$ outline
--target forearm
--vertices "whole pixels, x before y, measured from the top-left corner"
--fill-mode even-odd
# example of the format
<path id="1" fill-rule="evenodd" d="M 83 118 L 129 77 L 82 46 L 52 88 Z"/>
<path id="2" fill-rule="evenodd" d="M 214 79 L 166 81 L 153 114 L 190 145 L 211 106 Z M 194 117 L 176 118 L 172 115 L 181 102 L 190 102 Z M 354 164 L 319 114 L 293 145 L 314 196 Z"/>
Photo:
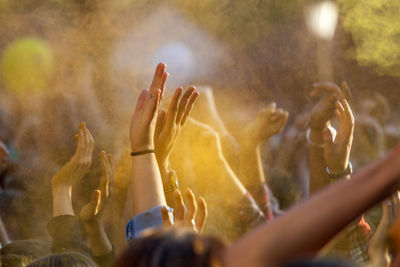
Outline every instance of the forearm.
<path id="1" fill-rule="evenodd" d="M 146 154 L 132 157 L 132 175 L 128 193 L 128 198 L 133 209 L 131 212 L 132 217 L 151 208 L 162 205 L 166 205 L 166 201 L 164 195 L 162 181 L 158 165 L 154 153 Z"/>
<path id="2" fill-rule="evenodd" d="M 104 228 L 103 224 L 97 220 L 93 222 L 89 223 L 85 223 L 85 227 L 87 234 L 88 239 L 91 250 L 93 256 L 102 256 L 107 254 L 111 252 L 112 250 L 112 246 L 108 238 Z"/>
<path id="3" fill-rule="evenodd" d="M 250 234 L 240 241 L 227 251 L 227 260 L 228 266 L 263 266 L 267 265 L 274 266 L 308 254 L 314 253 L 333 237 L 348 224 L 367 209 L 392 193 L 398 188 L 398 181 L 399 171 L 387 158 L 378 161 L 357 173 L 349 180 L 341 180 L 327 189 L 317 194 L 308 201 L 294 208 L 289 212 Z M 247 255 L 240 262 L 234 255 L 240 251 L 240 255 Z M 285 236 L 290 236 L 290 238 L 283 238 L 283 232 Z M 244 254 L 243 251 L 251 251 Z"/>
<path id="4" fill-rule="evenodd" d="M 242 145 L 241 149 L 240 158 L 240 174 L 241 180 L 246 188 L 250 188 L 255 186 L 259 186 L 265 182 L 265 178 L 261 160 L 260 151 L 260 145 Z"/>
<path id="5" fill-rule="evenodd" d="M 70 186 L 54 186 L 52 187 L 53 199 L 53 217 L 56 217 L 62 215 L 74 215 L 74 213 L 72 205 L 71 195 L 72 187 Z"/>
<path id="6" fill-rule="evenodd" d="M 233 204 L 244 197 L 247 191 L 230 166 L 223 156 L 217 157 L 215 166 L 217 166 L 214 175 L 218 177 L 219 185 L 218 183 L 219 192 L 224 198 L 228 204 Z"/>
<path id="7" fill-rule="evenodd" d="M 322 130 L 311 130 L 309 136 L 313 143 L 309 145 L 309 158 L 310 180 L 310 193 L 311 195 L 325 187 L 330 184 L 330 179 L 326 171 L 326 163 L 324 157 L 324 148 L 313 145 L 314 144 L 319 144 L 323 144 Z"/>

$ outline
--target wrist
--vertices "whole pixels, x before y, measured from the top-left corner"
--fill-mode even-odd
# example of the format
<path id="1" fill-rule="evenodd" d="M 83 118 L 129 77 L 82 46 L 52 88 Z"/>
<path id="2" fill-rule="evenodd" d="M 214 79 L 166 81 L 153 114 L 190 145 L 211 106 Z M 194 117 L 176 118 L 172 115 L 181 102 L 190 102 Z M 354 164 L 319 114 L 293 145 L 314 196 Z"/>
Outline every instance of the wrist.
<path id="1" fill-rule="evenodd" d="M 96 217 L 96 218 L 91 219 L 86 221 L 83 221 L 86 231 L 89 234 L 87 235 L 97 233 L 102 230 L 103 226 L 101 219 Z"/>
<path id="2" fill-rule="evenodd" d="M 148 150 L 154 149 L 154 144 L 131 144 L 131 151 L 134 152 Z"/>
<path id="3" fill-rule="evenodd" d="M 53 196 L 68 195 L 70 196 L 71 195 L 72 187 L 71 185 L 60 184 L 54 183 L 52 181 L 52 192 Z"/>
<path id="4" fill-rule="evenodd" d="M 320 131 L 322 132 L 324 128 L 328 127 L 330 126 L 330 122 L 329 120 L 323 123 L 317 121 L 313 121 L 312 118 L 309 123 L 309 125 L 310 129 L 316 131 Z"/>
<path id="5" fill-rule="evenodd" d="M 327 166 L 326 169 L 326 171 L 331 178 L 337 179 L 352 174 L 353 170 L 352 164 L 348 161 L 344 164 L 346 166 L 344 167 L 338 167 L 336 168 Z"/>

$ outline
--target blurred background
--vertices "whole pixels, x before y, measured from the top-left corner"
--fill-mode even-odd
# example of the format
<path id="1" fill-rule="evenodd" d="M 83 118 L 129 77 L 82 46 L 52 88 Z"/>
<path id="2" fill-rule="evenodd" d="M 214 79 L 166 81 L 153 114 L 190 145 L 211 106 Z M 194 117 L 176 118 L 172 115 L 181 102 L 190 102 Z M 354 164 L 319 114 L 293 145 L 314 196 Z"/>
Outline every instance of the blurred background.
<path id="1" fill-rule="evenodd" d="M 399 56 L 400 20 L 397 16 L 400 6 L 396 1 L 376 0 L 357 1 L 353 0 L 329 1 L 299 0 L 193 0 L 189 1 L 177 0 L 158 1 L 124 0 L 105 1 L 101 0 L 0 0 L 0 22 L 1 86 L 2 99 L 16 98 L 23 99 L 25 107 L 41 94 L 55 91 L 89 94 L 101 108 L 103 117 L 111 117 L 132 104 L 137 95 L 131 93 L 146 87 L 154 68 L 159 61 L 167 62 L 170 75 L 168 90 L 181 85 L 208 85 L 214 88 L 217 99 L 223 98 L 227 105 L 220 105 L 222 116 L 234 106 L 240 117 L 241 105 L 265 103 L 274 99 L 292 113 L 301 112 L 308 103 L 307 95 L 313 82 L 324 80 L 339 82 L 346 80 L 352 89 L 354 102 L 377 91 L 385 95 L 394 109 L 398 108 L 398 90 L 400 69 Z M 225 95 L 233 96 L 226 100 Z"/>
<path id="2" fill-rule="evenodd" d="M 392 143 L 397 140 L 399 122 L 395 114 L 400 108 L 400 1 L 380 0 L 189 0 L 0 0 L 0 120 L 2 124 L 0 139 L 8 146 L 11 161 L 18 161 L 25 186 L 36 192 L 30 201 L 51 210 L 50 183 L 39 179 L 46 176 L 47 181 L 71 156 L 75 148 L 74 134 L 79 121 L 86 121 L 94 136 L 98 149 L 105 149 L 118 157 L 128 139 L 127 125 L 139 92 L 148 86 L 157 63 L 164 62 L 168 65 L 167 95 L 179 86 L 195 85 L 212 87 L 218 110 L 228 129 L 234 134 L 261 108 L 273 101 L 290 112 L 289 124 L 293 123 L 297 115 L 309 111 L 312 104 L 308 96 L 314 82 L 327 81 L 338 83 L 347 81 L 352 91 L 352 105 L 355 110 L 366 109 L 394 127 Z M 353 148 L 359 157 L 371 154 L 360 165 L 377 156 L 377 148 L 371 147 L 368 153 L 362 152 L 369 147 L 362 144 L 363 149 Z M 366 136 L 376 145 L 373 133 L 367 131 Z M 34 216 L 40 218 L 44 215 L 37 212 Z M 26 237 L 33 234 L 27 229 Z M 8 203 L 1 200 L 4 207 Z"/>

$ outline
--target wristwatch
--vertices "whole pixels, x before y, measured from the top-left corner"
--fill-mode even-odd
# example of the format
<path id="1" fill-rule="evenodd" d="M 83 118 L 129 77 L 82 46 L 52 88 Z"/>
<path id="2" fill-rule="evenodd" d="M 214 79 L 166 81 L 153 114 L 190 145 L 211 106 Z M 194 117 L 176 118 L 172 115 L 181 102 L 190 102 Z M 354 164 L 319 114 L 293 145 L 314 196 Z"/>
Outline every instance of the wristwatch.
<path id="1" fill-rule="evenodd" d="M 164 192 L 165 193 L 169 193 L 174 192 L 177 188 L 178 190 L 179 183 L 178 185 L 178 180 L 176 174 L 177 173 L 173 170 L 172 170 L 168 172 L 169 178 L 169 182 L 163 186 Z"/>

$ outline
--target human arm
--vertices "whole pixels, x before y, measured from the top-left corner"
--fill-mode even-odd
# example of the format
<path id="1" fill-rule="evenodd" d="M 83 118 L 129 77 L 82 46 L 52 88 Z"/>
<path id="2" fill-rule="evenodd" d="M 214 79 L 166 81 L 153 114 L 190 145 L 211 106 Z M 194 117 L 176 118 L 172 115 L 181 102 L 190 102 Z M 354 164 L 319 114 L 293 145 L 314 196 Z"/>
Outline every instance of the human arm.
<path id="1" fill-rule="evenodd" d="M 310 193 L 312 194 L 328 185 L 330 182 L 330 178 L 326 171 L 326 164 L 324 156 L 324 130 L 326 135 L 329 130 L 333 136 L 333 131 L 330 125 L 330 121 L 333 116 L 336 109 L 335 104 L 339 99 L 345 98 L 350 99 L 350 91 L 345 81 L 342 85 L 342 89 L 336 85 L 331 83 L 322 83 L 314 84 L 314 89 L 311 93 L 312 98 L 316 98 L 320 97 L 319 99 L 312 109 L 310 117 L 310 129 L 307 138 L 310 143 L 309 150 L 310 182 Z"/>
<path id="2" fill-rule="evenodd" d="M 101 177 L 99 185 L 97 189 L 93 190 L 89 203 L 82 208 L 79 215 L 80 220 L 84 223 L 84 225 L 91 250 L 92 255 L 95 257 L 103 256 L 112 252 L 112 246 L 106 234 L 101 216 L 110 196 L 110 187 L 114 178 L 110 158 L 103 150 L 100 154 L 101 173 Z"/>
<path id="3" fill-rule="evenodd" d="M 128 193 L 127 200 L 132 208 L 129 212 L 131 218 L 138 214 L 154 207 L 166 205 L 160 172 L 155 155 L 152 152 L 139 155 L 132 156 L 132 170 L 130 183 L 128 189 Z M 154 150 L 154 134 L 157 114 L 161 97 L 168 74 L 165 70 L 166 65 L 161 63 L 157 66 L 152 83 L 149 90 L 143 90 L 138 99 L 135 111 L 132 117 L 130 127 L 130 140 L 132 152 L 139 152 L 149 150 Z"/>
<path id="4" fill-rule="evenodd" d="M 50 220 L 47 226 L 48 231 L 52 239 L 52 252 L 60 252 L 66 250 L 78 250 L 86 253 L 88 249 L 82 238 L 77 218 L 76 220 L 72 204 L 71 194 L 73 185 L 84 177 L 84 176 L 89 170 L 91 165 L 94 146 L 94 141 L 89 130 L 86 128 L 85 123 L 80 123 L 78 133 L 75 137 L 77 141 L 77 147 L 75 152 L 70 161 L 65 164 L 53 177 L 51 181 L 53 198 L 53 219 Z"/>
<path id="5" fill-rule="evenodd" d="M 288 118 L 288 112 L 280 108 L 276 109 L 276 104 L 272 103 L 269 107 L 259 113 L 256 119 L 249 124 L 244 130 L 241 137 L 240 148 L 240 177 L 242 182 L 255 199 L 257 203 L 267 217 L 267 218 L 272 217 L 272 212 L 269 208 L 268 203 L 268 190 L 266 180 L 260 153 L 260 147 L 263 143 L 268 141 L 270 137 L 281 132 L 285 125 Z"/>
<path id="6" fill-rule="evenodd" d="M 77 141 L 77 147 L 75 152 L 70 161 L 65 164 L 53 177 L 51 181 L 53 198 L 53 215 L 54 217 L 62 215 L 74 215 L 71 198 L 72 186 L 77 182 L 82 179 L 89 170 L 92 162 L 92 155 L 94 147 L 94 141 L 90 132 L 86 127 L 85 122 L 80 123 L 78 133 L 75 137 Z"/>
<path id="7" fill-rule="evenodd" d="M 226 266 L 275 266 L 298 258 L 312 255 L 349 223 L 361 215 L 364 211 L 393 193 L 398 189 L 399 185 L 400 170 L 397 165 L 400 161 L 400 143 L 388 155 L 374 162 L 365 168 L 357 172 L 348 180 L 342 179 L 328 188 L 316 194 L 307 201 L 293 208 L 284 215 L 252 232 L 228 249 L 226 255 Z M 240 259 L 234 255 L 240 251 Z"/>

